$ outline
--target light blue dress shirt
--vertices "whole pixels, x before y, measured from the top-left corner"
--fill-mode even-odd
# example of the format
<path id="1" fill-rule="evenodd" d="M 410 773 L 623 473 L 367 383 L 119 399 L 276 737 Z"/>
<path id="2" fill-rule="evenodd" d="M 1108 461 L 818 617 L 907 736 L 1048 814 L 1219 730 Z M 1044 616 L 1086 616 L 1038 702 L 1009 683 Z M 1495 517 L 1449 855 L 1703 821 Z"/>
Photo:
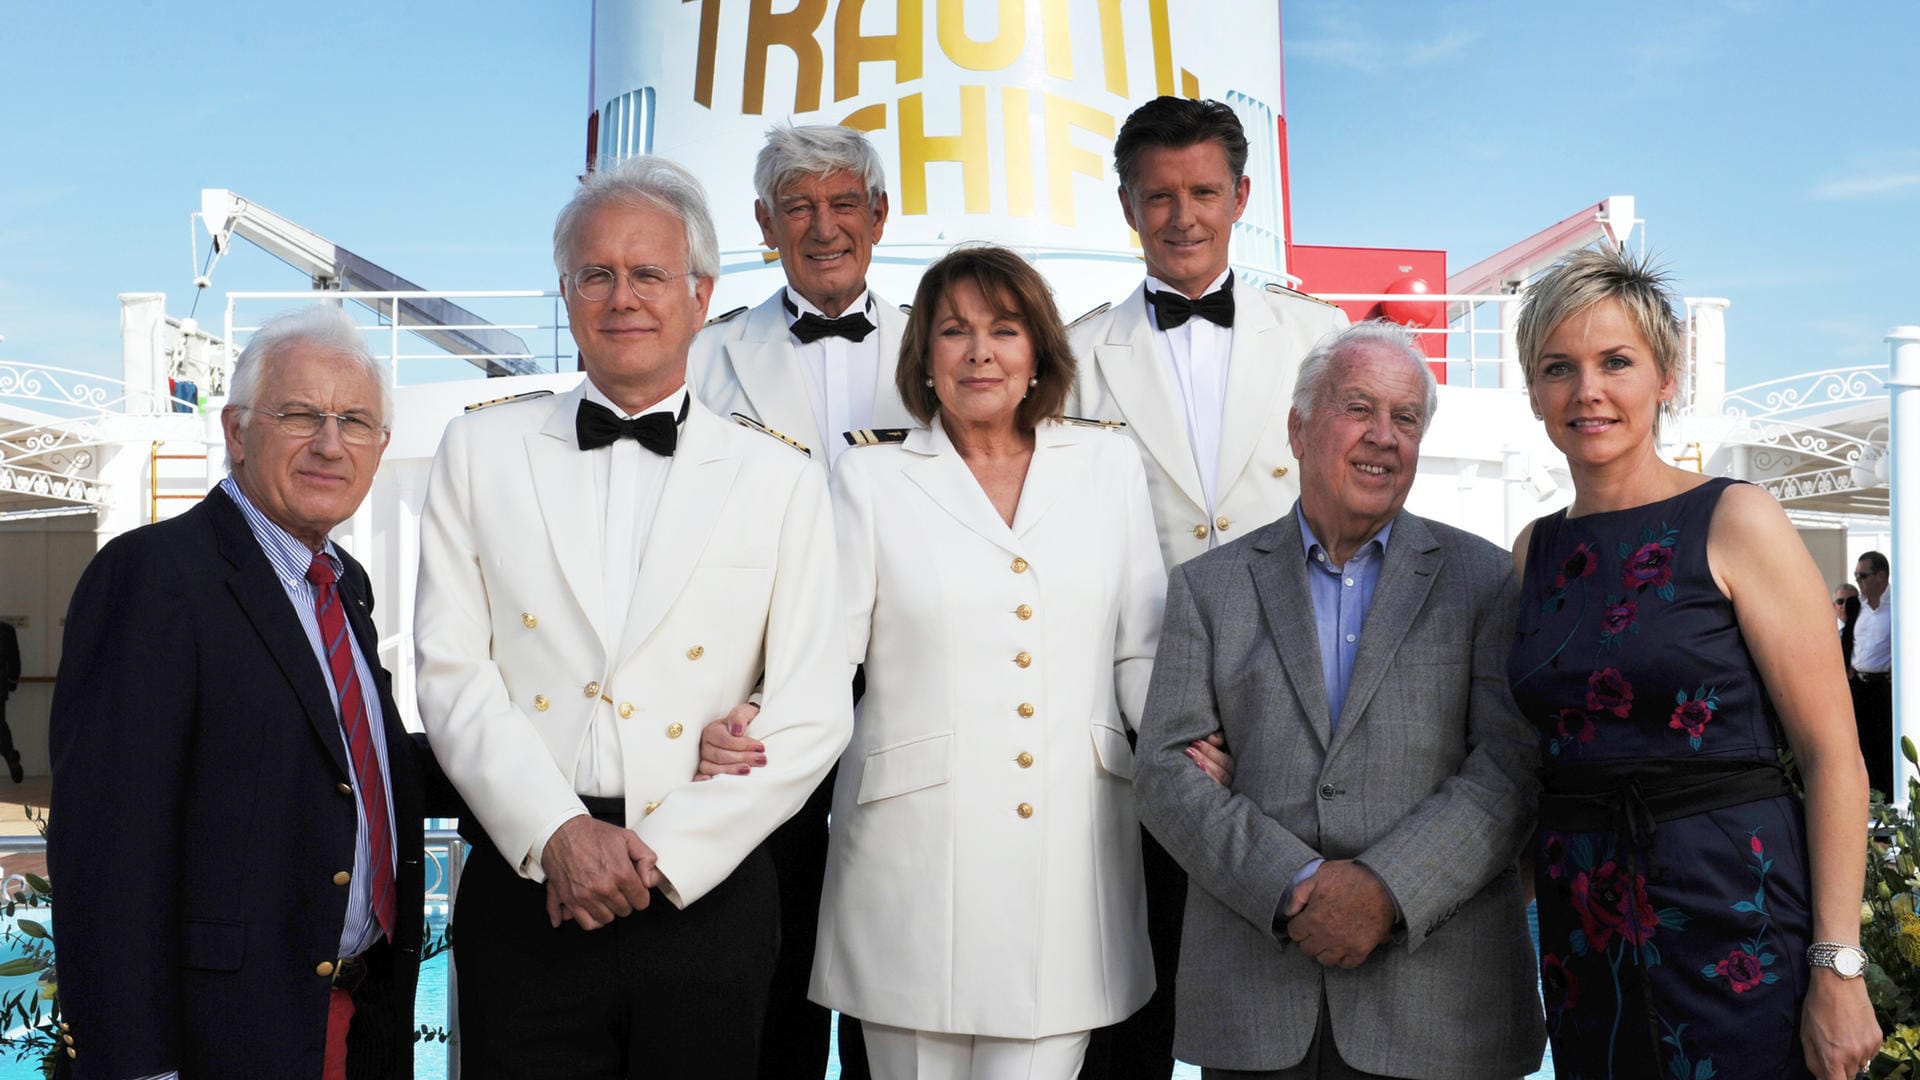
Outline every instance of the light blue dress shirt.
<path id="1" fill-rule="evenodd" d="M 273 522 L 251 503 L 230 474 L 219 486 L 241 510 L 293 606 L 325 680 L 338 722 L 338 694 L 326 656 L 315 609 L 315 587 L 305 577 L 314 552 Z M 372 911 L 369 828 L 360 794 L 361 778 L 353 774 L 352 755 L 347 755 L 348 770 L 355 792 L 357 827 L 353 867 L 338 956 L 357 956 L 376 943 L 382 933 Z M 380 770 L 380 782 L 388 793 L 389 831 L 391 835 L 393 807 L 383 713 L 378 691 L 360 647 L 351 650 Z M 330 540 L 321 551 L 332 561 L 337 578 L 344 568 Z M 396 844 L 390 834 L 387 850 L 397 858 Z M 341 746 L 346 747 L 346 732 L 341 725 Z"/>

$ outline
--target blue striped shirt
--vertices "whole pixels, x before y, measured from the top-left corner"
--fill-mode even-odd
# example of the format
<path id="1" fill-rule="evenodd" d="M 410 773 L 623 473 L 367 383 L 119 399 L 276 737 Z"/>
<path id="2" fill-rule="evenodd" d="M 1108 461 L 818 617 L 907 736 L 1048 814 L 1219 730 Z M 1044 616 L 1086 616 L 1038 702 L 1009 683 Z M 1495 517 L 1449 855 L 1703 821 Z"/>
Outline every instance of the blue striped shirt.
<path id="1" fill-rule="evenodd" d="M 269 519 L 249 500 L 231 474 L 219 486 L 241 510 L 284 589 L 306 635 L 338 713 L 337 695 L 315 611 L 316 589 L 305 577 L 314 552 Z M 348 772 L 355 791 L 356 837 L 352 875 L 348 889 L 348 904 L 339 943 L 339 956 L 356 956 L 376 943 L 381 933 L 372 910 L 368 823 L 360 796 L 361 779 L 353 773 L 352 755 L 347 755 Z M 381 773 L 380 781 L 388 792 L 389 830 L 391 834 L 392 801 L 383 712 L 378 692 L 362 650 L 355 647 L 352 656 Z M 340 577 L 344 566 L 329 539 L 322 550 Z M 390 835 L 388 851 L 397 855 L 396 846 Z M 341 746 L 346 747 L 346 732 L 341 725 Z"/>

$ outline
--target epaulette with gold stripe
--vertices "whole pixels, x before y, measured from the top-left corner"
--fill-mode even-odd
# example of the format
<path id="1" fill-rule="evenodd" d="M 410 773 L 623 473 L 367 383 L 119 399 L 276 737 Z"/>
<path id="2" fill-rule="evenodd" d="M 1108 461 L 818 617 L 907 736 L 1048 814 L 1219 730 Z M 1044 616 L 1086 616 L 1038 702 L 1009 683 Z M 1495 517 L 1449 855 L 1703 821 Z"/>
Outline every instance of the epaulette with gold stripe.
<path id="1" fill-rule="evenodd" d="M 1104 302 L 1068 323 L 1065 329 L 1070 332 L 1080 324 L 1105 313 L 1112 308 L 1111 302 Z"/>
<path id="2" fill-rule="evenodd" d="M 1110 430 L 1120 430 L 1126 428 L 1127 424 L 1122 421 L 1086 418 L 1069 416 L 1061 416 L 1061 422 L 1077 426 Z"/>
<path id="3" fill-rule="evenodd" d="M 891 428 L 889 429 L 861 429 L 844 432 L 843 436 L 850 446 L 865 446 L 903 443 L 911 430 L 907 428 Z"/>
<path id="4" fill-rule="evenodd" d="M 709 319 L 703 326 L 711 326 L 729 321 L 749 309 L 743 305 Z"/>
<path id="5" fill-rule="evenodd" d="M 736 412 L 731 414 L 731 418 L 741 426 L 757 431 L 780 441 L 811 458 L 811 451 L 807 446 L 788 436 L 767 426 L 744 414 Z"/>
<path id="6" fill-rule="evenodd" d="M 528 400 L 552 395 L 555 391 L 542 389 L 469 404 L 464 408 L 464 412 L 471 412 L 507 403 L 524 400 Z"/>
<path id="7" fill-rule="evenodd" d="M 1301 291 L 1289 288 L 1276 283 L 1270 283 L 1265 286 L 1266 291 L 1279 295 L 1293 297 L 1337 309 L 1338 305 L 1332 302 Z"/>

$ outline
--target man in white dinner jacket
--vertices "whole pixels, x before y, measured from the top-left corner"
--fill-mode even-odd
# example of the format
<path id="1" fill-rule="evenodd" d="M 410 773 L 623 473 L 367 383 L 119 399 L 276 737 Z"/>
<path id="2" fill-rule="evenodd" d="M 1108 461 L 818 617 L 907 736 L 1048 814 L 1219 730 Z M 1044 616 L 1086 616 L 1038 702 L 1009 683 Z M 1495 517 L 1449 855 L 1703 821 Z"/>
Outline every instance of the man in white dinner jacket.
<path id="1" fill-rule="evenodd" d="M 1287 413 L 1298 363 L 1323 336 L 1348 324 L 1338 308 L 1296 292 L 1239 282 L 1228 263 L 1230 233 L 1249 203 L 1248 142 L 1237 116 L 1223 103 L 1162 96 L 1138 108 L 1124 122 L 1113 147 L 1119 197 L 1126 220 L 1139 234 L 1147 278 L 1123 302 L 1077 321 L 1070 338 L 1080 368 L 1068 413 L 1092 419 L 1122 421 L 1141 447 L 1162 555 L 1170 568 L 1279 518 L 1299 495 L 1297 465 L 1288 444 Z M 1135 1017 L 1093 1040 L 1086 1076 L 1166 1078 L 1172 1069 L 1173 995 L 1186 878 L 1156 841 L 1143 838 L 1150 926 L 1159 990 Z"/>
<path id="2" fill-rule="evenodd" d="M 889 207 L 883 159 L 861 131 L 836 125 L 781 125 L 770 129 L 756 162 L 754 214 L 767 247 L 777 253 L 787 282 L 759 305 L 720 316 L 695 338 L 689 360 L 689 382 L 699 400 L 720 415 L 743 414 L 808 447 L 817 466 L 829 470 L 849 447 L 844 432 L 914 426 L 895 388 L 895 374 L 906 315 L 871 291 L 866 281 L 874 246 L 883 234 Z M 833 778 L 829 774 L 803 808 L 766 842 L 780 879 L 783 934 L 762 1044 L 763 1075 L 817 1078 L 825 1074 L 831 1023 L 829 1011 L 807 999 L 825 865 Z M 842 1018 L 839 1043 L 844 1080 L 867 1076 L 857 1020 Z M 756 722 L 740 739 L 751 740 L 760 730 Z"/>
<path id="3" fill-rule="evenodd" d="M 466 833 L 476 846 L 453 913 L 466 1075 L 754 1077 L 762 1016 L 779 933 L 773 869 L 759 843 L 806 800 L 847 742 L 852 722 L 835 609 L 833 535 L 823 473 L 792 447 L 717 418 L 688 395 L 685 362 L 718 272 L 718 244 L 698 181 L 665 159 L 640 157 L 589 176 L 555 222 L 555 264 L 587 376 L 575 391 L 480 409 L 450 423 L 436 460 L 423 518 L 417 626 L 420 713 L 439 762 L 472 811 Z M 769 764 L 728 783 L 693 784 L 701 727 L 756 691 L 762 694 L 754 733 L 769 749 Z M 526 972 L 541 972 L 538 992 L 527 992 Z"/>

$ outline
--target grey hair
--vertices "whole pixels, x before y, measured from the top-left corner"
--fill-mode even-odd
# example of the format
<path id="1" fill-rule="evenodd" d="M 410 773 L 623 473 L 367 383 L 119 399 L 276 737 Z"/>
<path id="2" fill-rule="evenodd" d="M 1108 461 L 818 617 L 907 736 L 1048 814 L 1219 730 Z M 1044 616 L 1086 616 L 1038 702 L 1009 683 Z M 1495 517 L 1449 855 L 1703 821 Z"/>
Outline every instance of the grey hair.
<path id="1" fill-rule="evenodd" d="M 336 303 L 318 302 L 272 316 L 253 333 L 238 357 L 228 383 L 227 408 L 241 410 L 239 421 L 243 427 L 249 422 L 259 386 L 266 370 L 279 364 L 291 348 L 299 344 L 348 359 L 374 379 L 379 389 L 382 430 L 390 430 L 394 408 L 388 366 L 370 353 L 362 333 L 348 313 Z"/>
<path id="2" fill-rule="evenodd" d="M 1397 350 L 1420 372 L 1425 392 L 1422 426 L 1430 424 L 1438 406 L 1437 380 L 1413 332 L 1401 325 L 1384 319 L 1370 319 L 1324 336 L 1301 362 L 1293 391 L 1292 407 L 1303 419 L 1310 418 L 1329 390 L 1329 381 L 1335 367 L 1334 361 L 1344 352 L 1357 346 L 1374 345 Z"/>
<path id="3" fill-rule="evenodd" d="M 867 191 L 870 206 L 877 207 L 885 192 L 886 179 L 882 157 L 862 131 L 838 125 L 778 125 L 767 131 L 765 144 L 758 153 L 753 179 L 757 200 L 771 215 L 781 191 L 801 176 L 824 176 L 843 171 L 859 176 Z"/>
<path id="4" fill-rule="evenodd" d="M 651 155 L 638 155 L 589 174 L 557 216 L 553 232 L 554 262 L 565 289 L 569 287 L 570 263 L 578 229 L 586 218 L 604 206 L 615 205 L 662 210 L 676 216 L 685 228 L 689 267 L 688 288 L 691 293 L 696 287 L 695 277 L 717 278 L 721 270 L 718 241 L 702 185 L 687 169 L 665 158 Z"/>

